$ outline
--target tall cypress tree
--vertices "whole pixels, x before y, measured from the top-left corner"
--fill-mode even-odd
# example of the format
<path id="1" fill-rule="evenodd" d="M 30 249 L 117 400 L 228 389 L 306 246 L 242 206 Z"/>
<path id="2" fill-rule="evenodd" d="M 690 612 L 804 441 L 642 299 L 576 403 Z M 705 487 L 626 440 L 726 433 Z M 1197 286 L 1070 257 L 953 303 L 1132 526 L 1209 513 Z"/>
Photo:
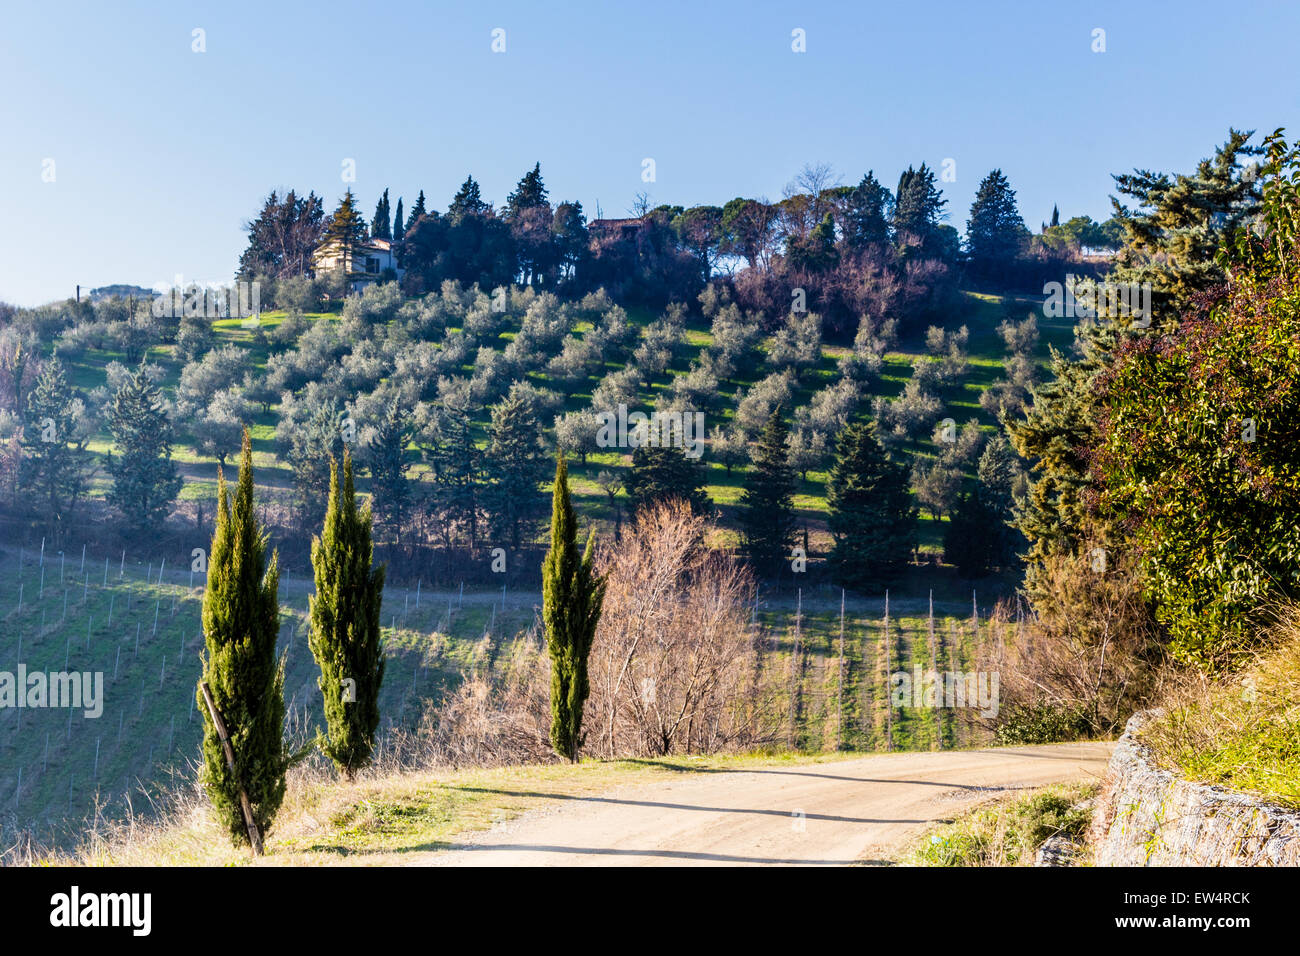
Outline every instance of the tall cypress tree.
<path id="1" fill-rule="evenodd" d="M 386 187 L 376 207 L 371 226 L 371 235 L 377 239 L 391 239 L 392 237 L 389 191 Z"/>
<path id="2" fill-rule="evenodd" d="M 124 383 L 114 397 L 109 414 L 109 428 L 121 454 L 110 457 L 107 467 L 113 479 L 113 487 L 108 496 L 110 502 L 121 511 L 134 530 L 152 530 L 162 523 L 182 483 L 171 457 L 172 429 L 165 410 L 160 390 L 147 378 L 143 365 Z"/>
<path id="3" fill-rule="evenodd" d="M 744 490 L 741 496 L 739 517 L 747 553 L 755 567 L 763 574 L 773 574 L 788 553 L 796 532 L 793 500 L 796 484 L 788 447 L 788 430 L 778 409 L 773 411 L 760 436 L 752 468 L 746 477 Z"/>
<path id="4" fill-rule="evenodd" d="M 830 562 L 845 585 L 856 588 L 866 588 L 897 573 L 906 563 L 916 540 L 916 510 L 908 486 L 908 474 L 905 466 L 891 460 L 875 435 L 875 423 L 846 425 L 837 441 L 837 456 L 827 488 L 828 523 L 834 542 Z"/>
<path id="5" fill-rule="evenodd" d="M 559 756 L 576 763 L 583 738 L 581 728 L 585 703 L 589 692 L 588 659 L 602 609 L 606 585 L 605 579 L 594 571 L 594 535 L 589 535 L 585 551 L 580 555 L 578 550 L 576 517 L 571 503 L 565 459 L 562 454 L 558 458 L 553 494 L 550 548 L 543 562 L 543 618 L 548 651 L 551 661 L 551 744 Z"/>
<path id="6" fill-rule="evenodd" d="M 404 219 L 403 200 L 399 196 L 395 209 L 393 220 L 393 233 L 392 238 L 396 241 L 401 241 L 404 237 L 405 228 L 404 225 Z"/>
<path id="7" fill-rule="evenodd" d="M 372 517 L 369 508 L 359 510 L 355 493 L 350 451 L 344 450 L 343 485 L 339 485 L 337 464 L 331 459 L 329 503 L 321 535 L 313 537 L 311 552 L 316 592 L 310 599 L 310 649 L 321 671 L 319 682 L 329 732 L 317 741 L 321 750 L 349 780 L 370 761 L 379 720 L 378 699 L 385 668 L 380 619 L 385 568 L 373 568 Z"/>
<path id="8" fill-rule="evenodd" d="M 248 796 L 257 829 L 264 835 L 282 803 L 289 758 L 284 746 L 283 661 L 276 658 L 275 648 L 279 625 L 277 552 L 267 560 L 267 538 L 254 513 L 251 442 L 244 430 L 238 483 L 232 503 L 221 468 L 218 473 L 218 496 L 216 526 L 211 545 L 202 614 L 206 650 L 200 684 L 206 681 L 227 729 L 234 756 L 234 769 L 230 769 L 200 688 L 195 697 L 204 722 L 200 778 L 218 816 L 237 846 L 250 842 L 241 811 L 240 790 Z"/>

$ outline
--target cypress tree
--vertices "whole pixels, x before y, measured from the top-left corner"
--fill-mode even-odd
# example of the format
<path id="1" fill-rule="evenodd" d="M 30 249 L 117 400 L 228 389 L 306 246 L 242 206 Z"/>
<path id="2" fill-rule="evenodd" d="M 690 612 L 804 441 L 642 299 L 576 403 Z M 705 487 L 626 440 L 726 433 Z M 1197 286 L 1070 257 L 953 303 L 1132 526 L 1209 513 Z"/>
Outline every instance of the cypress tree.
<path id="1" fill-rule="evenodd" d="M 310 598 L 310 649 L 322 673 L 318 683 L 322 693 L 328 733 L 318 738 L 319 748 L 349 780 L 370 761 L 379 720 L 378 700 L 385 668 L 380 619 L 385 568 L 373 568 L 372 517 L 369 509 L 358 509 L 350 451 L 344 450 L 343 485 L 340 489 L 337 464 L 331 459 L 329 503 L 321 535 L 313 537 L 311 552 L 316 594 Z"/>
<path id="2" fill-rule="evenodd" d="M 834 541 L 830 562 L 846 587 L 865 588 L 897 573 L 905 564 L 916 541 L 916 508 L 909 493 L 907 469 L 902 464 L 893 462 L 875 436 L 875 423 L 847 425 L 837 440 L 837 458 L 831 472 L 827 490 L 828 525 Z"/>
<path id="3" fill-rule="evenodd" d="M 393 220 L 393 233 L 392 238 L 397 241 L 403 240 L 404 236 L 403 200 L 399 196 L 395 209 Z"/>
<path id="4" fill-rule="evenodd" d="M 289 758 L 284 746 L 283 661 L 276 658 L 275 648 L 279 625 L 278 586 L 278 552 L 267 559 L 267 538 L 254 513 L 251 442 L 244 430 L 238 484 L 232 500 L 219 467 L 216 528 L 212 539 L 202 617 L 206 650 L 200 684 L 207 682 L 227 729 L 234 755 L 234 769 L 230 768 L 201 691 L 196 689 L 196 701 L 204 722 L 200 779 L 218 816 L 237 846 L 250 842 L 240 808 L 240 789 L 248 796 L 259 833 L 265 834 L 283 801 Z"/>
<path id="5" fill-rule="evenodd" d="M 795 486 L 795 473 L 790 463 L 787 428 L 778 409 L 773 411 L 760 436 L 753 467 L 746 477 L 744 490 L 740 500 L 740 521 L 746 550 L 754 566 L 763 574 L 773 574 L 788 553 L 796 531 L 793 501 Z"/>
<path id="6" fill-rule="evenodd" d="M 571 503 L 565 459 L 562 454 L 558 457 L 553 496 L 551 526 L 551 543 L 543 564 L 543 618 L 548 651 L 551 661 L 551 742 L 556 754 L 576 763 L 583 738 L 581 728 L 585 702 L 589 693 L 588 658 L 602 609 L 606 585 L 604 577 L 594 573 L 594 534 L 589 535 L 585 550 L 580 557 L 578 549 L 576 517 Z"/>
<path id="7" fill-rule="evenodd" d="M 371 235 L 377 239 L 392 239 L 390 204 L 388 191 L 386 187 L 376 207 L 371 226 Z"/>

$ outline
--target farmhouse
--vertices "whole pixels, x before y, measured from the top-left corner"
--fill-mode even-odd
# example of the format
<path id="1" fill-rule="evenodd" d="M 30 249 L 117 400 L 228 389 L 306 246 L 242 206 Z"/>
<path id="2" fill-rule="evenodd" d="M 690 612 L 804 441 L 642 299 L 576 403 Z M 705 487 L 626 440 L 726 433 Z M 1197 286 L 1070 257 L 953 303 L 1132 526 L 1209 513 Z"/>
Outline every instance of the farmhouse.
<path id="1" fill-rule="evenodd" d="M 346 274 L 349 290 L 356 290 L 388 278 L 400 278 L 404 270 L 398 267 L 391 240 L 372 238 L 359 243 L 345 250 L 337 240 L 327 240 L 317 247 L 313 255 L 313 265 L 317 275 L 340 270 Z"/>

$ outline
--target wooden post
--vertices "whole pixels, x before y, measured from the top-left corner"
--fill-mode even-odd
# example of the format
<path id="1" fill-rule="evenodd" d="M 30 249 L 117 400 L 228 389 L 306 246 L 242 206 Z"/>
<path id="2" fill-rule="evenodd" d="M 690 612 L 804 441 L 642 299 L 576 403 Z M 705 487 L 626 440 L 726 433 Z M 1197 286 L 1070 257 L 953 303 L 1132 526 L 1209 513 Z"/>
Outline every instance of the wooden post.
<path id="1" fill-rule="evenodd" d="M 207 682 L 203 681 L 200 685 L 203 696 L 224 751 L 228 766 L 233 775 L 235 771 L 234 754 L 228 736 L 225 724 L 216 706 Z M 254 854 L 258 856 L 263 854 L 262 840 L 252 812 L 251 804 L 243 787 L 239 786 L 239 795 L 242 812 Z"/>
<path id="2" fill-rule="evenodd" d="M 891 678 L 892 660 L 892 648 L 890 642 L 889 613 L 889 591 L 886 589 L 885 596 L 884 624 L 885 666 L 885 692 L 887 735 L 887 750 L 892 752 L 892 682 Z"/>

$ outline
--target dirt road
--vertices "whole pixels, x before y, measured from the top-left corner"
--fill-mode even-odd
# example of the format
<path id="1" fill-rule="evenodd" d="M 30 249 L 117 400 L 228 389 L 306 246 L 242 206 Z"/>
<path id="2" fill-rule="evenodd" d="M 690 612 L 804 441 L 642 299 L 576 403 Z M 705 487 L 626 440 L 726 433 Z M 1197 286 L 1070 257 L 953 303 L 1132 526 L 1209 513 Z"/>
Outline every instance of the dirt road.
<path id="1" fill-rule="evenodd" d="M 1007 791 L 1101 776 L 1111 753 L 1110 743 L 1085 743 L 933 753 L 902 753 L 815 764 L 736 770 L 686 770 L 669 782 L 571 799 L 557 809 L 529 813 L 473 836 L 448 851 L 420 854 L 417 865 L 826 865 L 889 861 L 923 828 Z"/>

